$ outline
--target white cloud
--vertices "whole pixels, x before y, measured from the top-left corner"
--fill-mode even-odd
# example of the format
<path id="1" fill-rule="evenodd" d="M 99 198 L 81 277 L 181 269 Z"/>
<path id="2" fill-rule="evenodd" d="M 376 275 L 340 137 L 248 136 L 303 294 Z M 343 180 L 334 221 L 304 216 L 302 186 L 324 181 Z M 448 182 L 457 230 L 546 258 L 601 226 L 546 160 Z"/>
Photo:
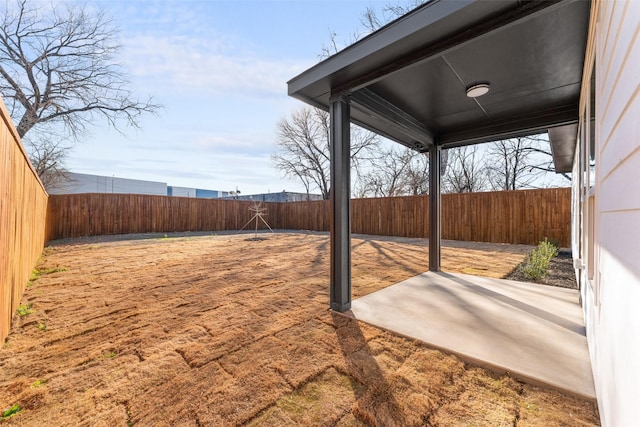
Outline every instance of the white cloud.
<path id="1" fill-rule="evenodd" d="M 281 59 L 262 58 L 249 50 L 237 49 L 231 52 L 222 40 L 200 40 L 182 36 L 170 37 L 160 37 L 148 35 L 140 35 L 126 40 L 125 60 L 134 77 L 146 85 L 153 84 L 160 86 L 155 90 L 162 90 L 162 86 L 170 85 L 172 90 L 185 90 L 203 95 L 218 95 L 230 92 L 262 96 L 269 95 L 283 96 L 286 92 L 286 81 L 303 69 L 308 64 L 301 64 L 291 60 Z"/>
<path id="2" fill-rule="evenodd" d="M 85 144 L 79 144 L 67 164 L 72 171 L 159 181 L 179 186 L 230 190 L 238 185 L 244 194 L 286 189 L 299 190 L 301 186 L 296 182 L 282 180 L 279 172 L 272 166 L 270 154 L 274 151 L 275 123 L 299 104 L 286 94 L 286 81 L 308 67 L 315 58 L 298 59 L 288 45 L 280 45 L 268 36 L 260 38 L 260 31 L 229 21 L 230 26 L 220 22 L 218 11 L 232 4 L 225 3 L 173 0 L 134 2 L 123 0 L 114 0 L 111 4 L 113 16 L 120 30 L 122 48 L 120 60 L 129 72 L 132 90 L 142 98 L 149 95 L 165 107 L 158 116 L 148 116 L 143 119 L 140 129 L 129 131 L 126 138 L 103 126 L 96 128 Z M 269 45 L 283 49 L 268 49 Z"/>
<path id="3" fill-rule="evenodd" d="M 269 153 L 273 151 L 273 134 L 256 132 L 254 133 L 240 133 L 231 134 L 219 134 L 201 133 L 193 136 L 192 142 L 195 148 L 200 150 L 213 149 L 221 152 L 232 150 L 235 152 L 241 151 L 245 152 L 249 151 L 255 154 L 260 153 Z"/>

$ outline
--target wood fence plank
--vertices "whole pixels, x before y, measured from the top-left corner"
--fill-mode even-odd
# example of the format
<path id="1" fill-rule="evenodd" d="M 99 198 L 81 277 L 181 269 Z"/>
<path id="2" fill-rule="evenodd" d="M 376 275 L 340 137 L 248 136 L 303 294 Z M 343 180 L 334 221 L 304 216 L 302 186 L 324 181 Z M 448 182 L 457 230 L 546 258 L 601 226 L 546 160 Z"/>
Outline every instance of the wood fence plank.
<path id="1" fill-rule="evenodd" d="M 47 226 L 51 238 L 78 237 L 87 235 L 156 232 L 237 230 L 246 224 L 255 213 L 249 209 L 255 203 L 248 201 L 117 194 L 87 194 L 83 195 L 53 195 L 49 198 L 51 207 Z M 444 239 L 501 243 L 536 244 L 544 238 L 554 239 L 567 248 L 570 241 L 571 190 L 567 188 L 454 194 L 442 195 L 442 235 Z M 428 196 L 357 199 L 352 200 L 352 233 L 427 238 L 429 229 L 428 210 Z M 284 203 L 264 202 L 260 204 L 267 209 L 265 218 L 273 228 L 324 231 L 329 230 L 329 201 L 305 201 Z M 265 229 L 265 225 L 260 222 L 257 227 Z M 255 227 L 254 222 L 246 227 Z"/>
<path id="2" fill-rule="evenodd" d="M 11 320 L 20 302 L 31 272 L 43 249 L 46 236 L 47 194 L 29 161 L 4 104 L 0 100 L 0 342 L 4 341 L 9 331 Z"/>

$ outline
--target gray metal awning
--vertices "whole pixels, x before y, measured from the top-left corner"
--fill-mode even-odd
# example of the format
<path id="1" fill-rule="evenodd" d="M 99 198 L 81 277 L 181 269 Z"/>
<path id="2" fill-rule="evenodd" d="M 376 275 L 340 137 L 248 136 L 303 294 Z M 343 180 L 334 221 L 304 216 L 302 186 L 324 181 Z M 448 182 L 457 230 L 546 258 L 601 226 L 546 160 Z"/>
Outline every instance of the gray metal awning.
<path id="1" fill-rule="evenodd" d="M 289 95 L 328 111 L 331 95 L 350 95 L 351 121 L 407 146 L 424 152 L 434 143 L 445 148 L 543 132 L 549 128 L 578 123 L 578 107 L 589 22 L 590 2 L 581 0 L 547 1 L 433 0 L 288 81 Z M 487 94 L 477 98 L 466 97 L 465 89 L 475 82 L 488 82 L 491 88 Z"/>
<path id="2" fill-rule="evenodd" d="M 331 192 L 331 262 L 330 308 L 343 313 L 351 308 L 350 190 L 350 121 L 417 150 L 429 153 L 429 271 L 441 271 L 441 149 L 539 133 L 555 127 L 551 134 L 555 159 L 572 157 L 579 118 L 579 105 L 590 15 L 591 2 L 582 0 L 536 1 L 516 0 L 432 0 L 288 81 L 288 94 L 330 112 Z M 467 96 L 467 89 L 481 83 L 490 88 L 487 94 L 473 98 Z"/>

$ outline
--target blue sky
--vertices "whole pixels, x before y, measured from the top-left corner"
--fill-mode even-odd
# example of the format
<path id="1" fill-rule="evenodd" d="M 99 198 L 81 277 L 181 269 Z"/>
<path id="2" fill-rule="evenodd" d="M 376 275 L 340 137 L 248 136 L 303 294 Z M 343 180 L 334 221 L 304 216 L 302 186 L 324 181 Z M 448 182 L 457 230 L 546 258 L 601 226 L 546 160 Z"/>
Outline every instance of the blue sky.
<path id="1" fill-rule="evenodd" d="M 121 60 L 128 70 L 133 91 L 143 100 L 149 95 L 165 107 L 157 115 L 142 118 L 140 129 L 127 129 L 125 137 L 106 126 L 96 126 L 85 140 L 76 145 L 66 164 L 69 170 L 76 172 L 166 182 L 170 185 L 229 191 L 238 187 L 242 194 L 283 191 L 303 191 L 303 187 L 295 181 L 287 180 L 274 168 L 270 156 L 275 151 L 276 122 L 304 104 L 287 96 L 286 82 L 317 62 L 323 45 L 329 42 L 331 30 L 338 34 L 338 40 L 347 41 L 352 33 L 361 28 L 360 17 L 367 6 L 381 7 L 385 1 L 313 1 L 309 0 L 269 1 L 150 1 L 93 1 L 107 10 L 120 32 L 123 47 Z"/>

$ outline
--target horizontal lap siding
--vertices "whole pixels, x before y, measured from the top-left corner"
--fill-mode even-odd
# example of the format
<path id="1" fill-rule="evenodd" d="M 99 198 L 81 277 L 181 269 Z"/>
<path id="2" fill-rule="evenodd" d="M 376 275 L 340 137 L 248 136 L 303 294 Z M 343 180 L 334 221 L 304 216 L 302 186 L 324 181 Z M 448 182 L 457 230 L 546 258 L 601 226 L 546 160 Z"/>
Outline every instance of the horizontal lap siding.
<path id="1" fill-rule="evenodd" d="M 121 194 L 82 194 L 78 195 L 51 195 L 49 225 L 52 238 L 73 237 L 108 234 L 159 232 L 237 230 L 246 225 L 253 215 L 254 202 L 244 201 Z M 536 244 L 545 237 L 556 240 L 563 246 L 569 246 L 570 220 L 570 189 L 529 190 L 502 192 L 447 194 L 442 196 L 442 235 L 444 239 L 506 243 Z M 428 214 L 429 196 L 411 196 L 407 197 L 352 199 L 352 233 L 424 238 L 428 237 L 429 223 Z M 320 231 L 328 231 L 330 226 L 330 201 L 316 201 L 260 204 L 266 209 L 264 218 L 272 228 Z M 246 228 L 253 229 L 256 223 L 252 222 Z M 257 225 L 262 229 L 267 227 L 261 222 Z"/>
<path id="2" fill-rule="evenodd" d="M 4 341 L 9 331 L 12 316 L 19 304 L 32 270 L 43 248 L 45 239 L 45 220 L 47 212 L 47 195 L 30 164 L 6 109 L 0 100 L 0 306 L 0 341 Z"/>
<path id="3" fill-rule="evenodd" d="M 594 252 L 593 281 L 585 281 L 585 317 L 602 425 L 621 426 L 638 424 L 638 397 L 640 393 L 640 314 L 637 307 L 640 296 L 640 138 L 640 74 L 638 68 L 640 61 L 640 3 L 636 1 L 598 2 L 599 14 L 597 21 L 595 50 L 596 62 L 596 123 L 595 188 L 591 189 L 594 199 L 594 233 L 582 243 Z"/>

